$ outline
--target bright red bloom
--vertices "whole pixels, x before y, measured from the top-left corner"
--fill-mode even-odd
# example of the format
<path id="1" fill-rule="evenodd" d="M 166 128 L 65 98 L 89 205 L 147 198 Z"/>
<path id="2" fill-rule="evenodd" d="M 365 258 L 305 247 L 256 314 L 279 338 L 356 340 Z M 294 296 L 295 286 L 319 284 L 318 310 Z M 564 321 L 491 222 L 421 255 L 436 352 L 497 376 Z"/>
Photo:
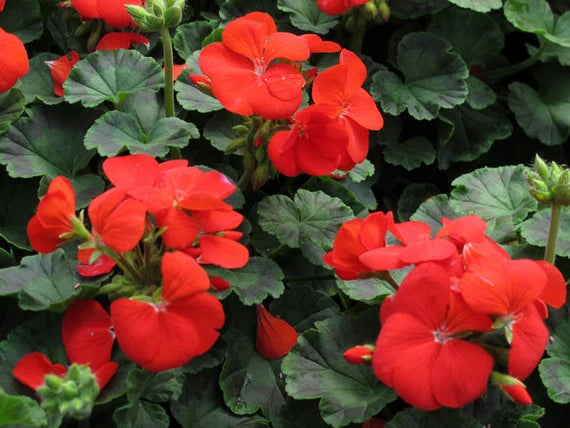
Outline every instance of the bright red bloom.
<path id="1" fill-rule="evenodd" d="M 345 170 L 351 169 L 354 165 L 363 161 L 368 153 L 368 130 L 380 130 L 383 125 L 383 119 L 372 97 L 361 87 L 366 78 L 367 72 L 366 67 L 357 55 L 344 48 L 340 53 L 339 64 L 329 68 L 318 75 L 313 82 L 312 94 L 315 104 L 326 104 L 332 106 L 336 109 L 336 114 L 344 123 L 349 139 L 347 151 L 340 169 Z"/>
<path id="2" fill-rule="evenodd" d="M 347 147 L 348 139 L 343 122 L 334 116 L 334 109 L 323 105 L 312 105 L 294 114 L 295 123 L 290 131 L 278 131 L 272 138 L 268 147 L 268 154 L 273 164 L 278 171 L 287 176 L 295 176 L 302 172 L 316 176 L 326 175 L 337 169 Z"/>
<path id="3" fill-rule="evenodd" d="M 124 5 L 132 5 L 143 6 L 143 0 L 97 0 L 97 8 L 98 16 L 103 19 L 105 23 L 115 28 L 123 28 L 134 25 L 131 17 L 127 11 Z"/>
<path id="4" fill-rule="evenodd" d="M 267 119 L 276 120 L 291 116 L 300 105 L 302 100 L 302 89 L 306 81 L 293 65 L 280 62 L 271 64 L 275 59 L 286 59 L 292 61 L 304 61 L 310 56 L 308 42 L 303 38 L 290 33 L 278 32 L 274 22 L 268 14 L 257 12 L 252 12 L 229 23 L 225 28 L 222 34 L 223 41 L 210 44 L 201 51 L 199 62 L 202 72 L 211 79 L 211 88 L 214 95 L 228 111 L 245 116 L 257 114 Z"/>
<path id="5" fill-rule="evenodd" d="M 82 20 L 92 19 L 96 19 L 100 18 L 100 16 L 97 7 L 97 0 L 71 0 L 71 6 L 79 13 Z"/>
<path id="6" fill-rule="evenodd" d="M 372 359 L 373 351 L 367 346 L 359 345 L 361 346 L 357 346 L 350 348 L 344 352 L 343 356 L 348 363 L 355 364 L 368 364 Z"/>
<path id="7" fill-rule="evenodd" d="M 218 330 L 223 326 L 225 317 L 222 305 L 217 299 L 204 292 L 209 288 L 210 282 L 206 273 L 191 257 L 180 252 L 165 253 L 162 260 L 163 287 L 161 292 L 162 300 L 154 304 L 130 299 L 118 299 L 111 304 L 111 314 L 118 343 L 127 356 L 147 370 L 158 371 L 179 367 L 194 357 L 202 354 L 211 348 L 219 336 Z"/>
<path id="8" fill-rule="evenodd" d="M 80 59 L 79 54 L 75 51 L 72 50 L 70 53 L 71 58 L 65 55 L 56 60 L 44 62 L 49 67 L 51 76 L 54 84 L 54 91 L 57 96 L 63 96 L 64 94 L 63 84 L 67 78 L 70 72 L 73 67 Z"/>
<path id="9" fill-rule="evenodd" d="M 432 263 L 426 263 L 413 269 L 402 283 L 391 305 L 391 313 L 384 322 L 377 341 L 372 363 L 375 375 L 385 384 L 394 388 L 405 401 L 422 410 L 433 410 L 443 406 L 457 408 L 469 403 L 484 394 L 493 365 L 493 358 L 478 345 L 455 338 L 457 334 L 472 331 L 491 331 L 491 321 L 487 316 L 471 311 L 457 292 L 451 290 L 450 277 L 444 269 Z"/>
<path id="10" fill-rule="evenodd" d="M 341 47 L 338 43 L 330 41 L 323 41 L 322 38 L 315 34 L 305 34 L 301 35 L 308 43 L 311 54 L 316 53 L 331 53 L 340 51 Z"/>
<path id="11" fill-rule="evenodd" d="M 109 257 L 103 254 L 102 254 L 92 263 L 90 263 L 91 256 L 97 249 L 92 248 L 90 249 L 78 249 L 77 256 L 79 263 L 76 268 L 80 275 L 86 277 L 92 277 L 108 273 L 113 269 L 116 263 Z"/>
<path id="12" fill-rule="evenodd" d="M 60 235 L 73 232 L 73 227 L 71 223 L 71 217 L 75 216 L 75 194 L 70 182 L 66 177 L 61 176 L 55 178 L 51 181 L 46 194 L 39 203 L 36 213 L 29 221 L 27 227 L 27 234 L 33 249 L 40 253 L 50 253 L 56 250 L 65 239 L 60 238 Z"/>
<path id="13" fill-rule="evenodd" d="M 547 276 L 541 267 L 535 262 L 531 260 L 495 260 L 488 258 L 480 258 L 469 265 L 468 270 L 461 279 L 460 284 L 461 293 L 470 308 L 479 313 L 493 314 L 501 318 L 506 328 L 512 332 L 512 341 L 509 355 L 508 370 L 511 375 L 521 380 L 526 379 L 534 369 L 542 356 L 548 340 L 548 331 L 545 326 L 535 303 L 542 293 L 547 283 Z"/>
<path id="14" fill-rule="evenodd" d="M 27 53 L 23 43 L 17 36 L 6 32 L 0 27 L 0 93 L 7 91 L 14 86 L 19 79 L 28 73 L 29 69 L 29 62 Z"/>
<path id="15" fill-rule="evenodd" d="M 284 320 L 274 316 L 261 304 L 256 305 L 257 319 L 256 348 L 260 355 L 269 360 L 281 358 L 288 354 L 292 347 L 297 343 L 298 335 L 294 328 Z"/>
<path id="16" fill-rule="evenodd" d="M 96 47 L 96 51 L 102 50 L 106 50 L 129 49 L 132 45 L 137 44 L 142 44 L 149 48 L 150 44 L 149 40 L 145 37 L 139 34 L 131 32 L 111 32 L 104 35 L 100 40 Z"/>
<path id="17" fill-rule="evenodd" d="M 32 389 L 36 390 L 44 384 L 45 375 L 50 374 L 54 374 L 63 378 L 67 372 L 66 368 L 60 364 L 52 364 L 46 356 L 39 352 L 33 352 L 22 357 L 15 366 L 12 373 L 15 378 L 25 385 Z"/>
<path id="18" fill-rule="evenodd" d="M 523 384 L 519 382 L 512 385 L 499 385 L 500 388 L 514 401 L 521 404 L 528 405 L 532 404 L 532 399 L 529 394 L 526 388 Z"/>
<path id="19" fill-rule="evenodd" d="M 366 3 L 370 0 L 317 0 L 317 5 L 320 10 L 327 14 L 332 15 L 344 14 L 349 8 L 355 7 Z"/>
<path id="20" fill-rule="evenodd" d="M 94 240 L 107 246 L 120 253 L 128 252 L 136 246 L 142 237 L 144 233 L 146 214 L 145 206 L 140 202 L 128 197 L 125 190 L 118 188 L 114 188 L 109 190 L 92 200 L 88 208 L 89 217 L 93 226 L 92 235 Z"/>

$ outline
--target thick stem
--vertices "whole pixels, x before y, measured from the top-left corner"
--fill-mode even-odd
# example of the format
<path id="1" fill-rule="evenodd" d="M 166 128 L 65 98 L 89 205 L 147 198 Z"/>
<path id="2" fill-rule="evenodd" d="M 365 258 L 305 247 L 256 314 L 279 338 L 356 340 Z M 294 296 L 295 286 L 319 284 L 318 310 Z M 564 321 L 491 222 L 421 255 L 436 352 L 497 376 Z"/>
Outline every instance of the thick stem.
<path id="1" fill-rule="evenodd" d="M 549 43 L 546 39 L 541 44 L 536 52 L 530 57 L 523 61 L 519 63 L 497 69 L 484 72 L 478 76 L 483 80 L 496 80 L 519 72 L 524 70 L 532 65 L 537 62 Z"/>
<path id="2" fill-rule="evenodd" d="M 359 54 L 361 53 L 365 34 L 366 28 L 367 20 L 363 12 L 359 6 L 358 8 L 355 8 L 354 20 L 354 26 L 352 35 L 349 43 L 349 47 L 354 53 Z"/>
<path id="3" fill-rule="evenodd" d="M 554 265 L 556 254 L 556 243 L 559 226 L 559 223 L 562 206 L 561 204 L 555 201 L 552 205 L 552 209 L 550 225 L 548 237 L 547 244 L 545 252 L 544 260 Z"/>
<path id="4" fill-rule="evenodd" d="M 164 98 L 166 117 L 174 117 L 174 103 L 173 80 L 173 51 L 171 38 L 168 27 L 161 30 L 161 35 L 163 50 L 165 79 Z"/>

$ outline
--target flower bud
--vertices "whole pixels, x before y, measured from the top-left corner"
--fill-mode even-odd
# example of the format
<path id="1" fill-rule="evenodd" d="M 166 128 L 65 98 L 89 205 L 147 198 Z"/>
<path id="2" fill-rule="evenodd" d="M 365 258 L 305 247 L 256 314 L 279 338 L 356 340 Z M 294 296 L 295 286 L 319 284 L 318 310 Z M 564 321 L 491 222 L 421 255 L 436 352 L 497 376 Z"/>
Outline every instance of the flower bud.
<path id="1" fill-rule="evenodd" d="M 534 169 L 543 180 L 548 180 L 550 176 L 549 170 L 547 165 L 541 157 L 537 154 L 535 156 L 535 160 Z"/>
<path id="2" fill-rule="evenodd" d="M 525 385 L 521 381 L 514 377 L 508 375 L 493 371 L 491 377 L 492 382 L 499 386 L 503 392 L 512 400 L 518 403 L 526 405 L 532 404 L 532 399 L 528 393 Z"/>
<path id="3" fill-rule="evenodd" d="M 348 363 L 355 364 L 367 364 L 371 362 L 372 358 L 372 354 L 375 347 L 372 345 L 360 345 L 350 348 L 344 352 L 343 356 Z"/>
<path id="4" fill-rule="evenodd" d="M 164 12 L 164 18 L 165 26 L 168 27 L 173 27 L 177 26 L 181 22 L 182 16 L 182 10 L 179 8 L 175 7 L 171 7 Z"/>
<path id="5" fill-rule="evenodd" d="M 256 306 L 257 314 L 256 348 L 260 355 L 267 359 L 277 359 L 287 355 L 293 346 L 297 343 L 298 335 L 294 328 L 284 320 L 276 317 L 269 313 L 261 303 Z"/>

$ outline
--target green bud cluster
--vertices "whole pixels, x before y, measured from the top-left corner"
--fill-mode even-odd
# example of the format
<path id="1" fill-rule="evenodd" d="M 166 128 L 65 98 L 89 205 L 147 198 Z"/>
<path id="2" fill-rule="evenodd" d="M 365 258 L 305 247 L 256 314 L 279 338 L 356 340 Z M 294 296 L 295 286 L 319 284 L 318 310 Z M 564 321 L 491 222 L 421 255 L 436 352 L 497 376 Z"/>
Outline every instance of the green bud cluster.
<path id="1" fill-rule="evenodd" d="M 185 3 L 185 0 L 148 0 L 143 7 L 134 5 L 126 5 L 127 10 L 138 27 L 147 32 L 159 32 L 166 28 L 175 27 L 180 23 Z"/>
<path id="2" fill-rule="evenodd" d="M 87 365 L 83 365 L 73 364 L 69 369 L 65 378 L 52 374 L 45 375 L 45 384 L 36 390 L 42 399 L 41 405 L 52 425 L 57 426 L 65 416 L 80 420 L 87 418 L 90 414 L 94 405 L 96 397 L 99 393 L 99 388 L 94 375 L 91 370 Z"/>
<path id="3" fill-rule="evenodd" d="M 544 204 L 551 204 L 556 203 L 562 205 L 570 205 L 570 171 L 567 166 L 558 165 L 554 160 L 549 167 L 543 159 L 536 155 L 535 162 L 533 170 L 527 170 L 527 180 L 530 186 L 529 190 L 535 199 Z"/>

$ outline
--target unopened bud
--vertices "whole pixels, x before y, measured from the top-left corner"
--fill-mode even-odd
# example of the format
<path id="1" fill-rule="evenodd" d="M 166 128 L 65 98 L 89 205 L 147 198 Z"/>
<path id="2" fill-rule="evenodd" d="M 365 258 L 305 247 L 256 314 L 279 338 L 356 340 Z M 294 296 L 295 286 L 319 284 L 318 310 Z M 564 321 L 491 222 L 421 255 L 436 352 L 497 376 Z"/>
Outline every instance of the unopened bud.
<path id="1" fill-rule="evenodd" d="M 165 11 L 163 16 L 164 18 L 164 22 L 166 27 L 173 27 L 177 26 L 181 22 L 182 16 L 182 10 L 179 8 L 175 7 L 171 7 Z"/>
<path id="2" fill-rule="evenodd" d="M 568 169 L 564 169 L 560 175 L 559 176 L 557 182 L 558 185 L 564 185 L 569 183 L 570 181 L 570 172 Z"/>
<path id="3" fill-rule="evenodd" d="M 374 2 L 375 1 L 369 1 L 363 5 L 362 12 L 362 18 L 366 19 L 367 20 L 374 20 L 378 14 L 378 9 Z"/>
<path id="4" fill-rule="evenodd" d="M 271 177 L 271 173 L 268 163 L 263 164 L 258 166 L 253 173 L 251 180 L 253 189 L 256 190 L 263 186 Z"/>
<path id="5" fill-rule="evenodd" d="M 372 345 L 360 345 L 351 348 L 344 352 L 343 356 L 348 363 L 355 364 L 366 364 L 370 363 L 372 359 L 372 355 L 375 347 Z"/>
<path id="6" fill-rule="evenodd" d="M 249 128 L 247 126 L 239 124 L 232 127 L 232 129 L 235 135 L 239 136 L 237 137 L 242 137 L 246 136 L 249 132 Z"/>
<path id="7" fill-rule="evenodd" d="M 125 5 L 125 7 L 127 11 L 131 16 L 134 22 L 138 24 L 139 20 L 141 20 L 148 14 L 144 7 L 133 5 Z"/>
<path id="8" fill-rule="evenodd" d="M 389 17 L 390 17 L 391 13 L 388 3 L 384 0 L 380 0 L 377 4 L 378 10 L 380 14 L 380 15 L 384 21 L 388 21 Z"/>
<path id="9" fill-rule="evenodd" d="M 244 137 L 240 137 L 242 138 L 237 138 L 230 141 L 226 147 L 226 148 L 225 152 L 229 154 L 233 153 L 239 150 L 241 150 L 245 147 L 247 143 L 247 139 Z"/>
<path id="10" fill-rule="evenodd" d="M 535 157 L 534 169 L 543 180 L 547 180 L 550 178 L 550 174 L 549 169 L 547 165 L 541 157 L 537 154 Z"/>
<path id="11" fill-rule="evenodd" d="M 526 405 L 532 404 L 532 399 L 528 393 L 525 385 L 521 381 L 514 377 L 504 374 L 493 371 L 491 375 L 491 381 L 500 387 L 503 392 L 510 399 L 518 403 Z"/>

